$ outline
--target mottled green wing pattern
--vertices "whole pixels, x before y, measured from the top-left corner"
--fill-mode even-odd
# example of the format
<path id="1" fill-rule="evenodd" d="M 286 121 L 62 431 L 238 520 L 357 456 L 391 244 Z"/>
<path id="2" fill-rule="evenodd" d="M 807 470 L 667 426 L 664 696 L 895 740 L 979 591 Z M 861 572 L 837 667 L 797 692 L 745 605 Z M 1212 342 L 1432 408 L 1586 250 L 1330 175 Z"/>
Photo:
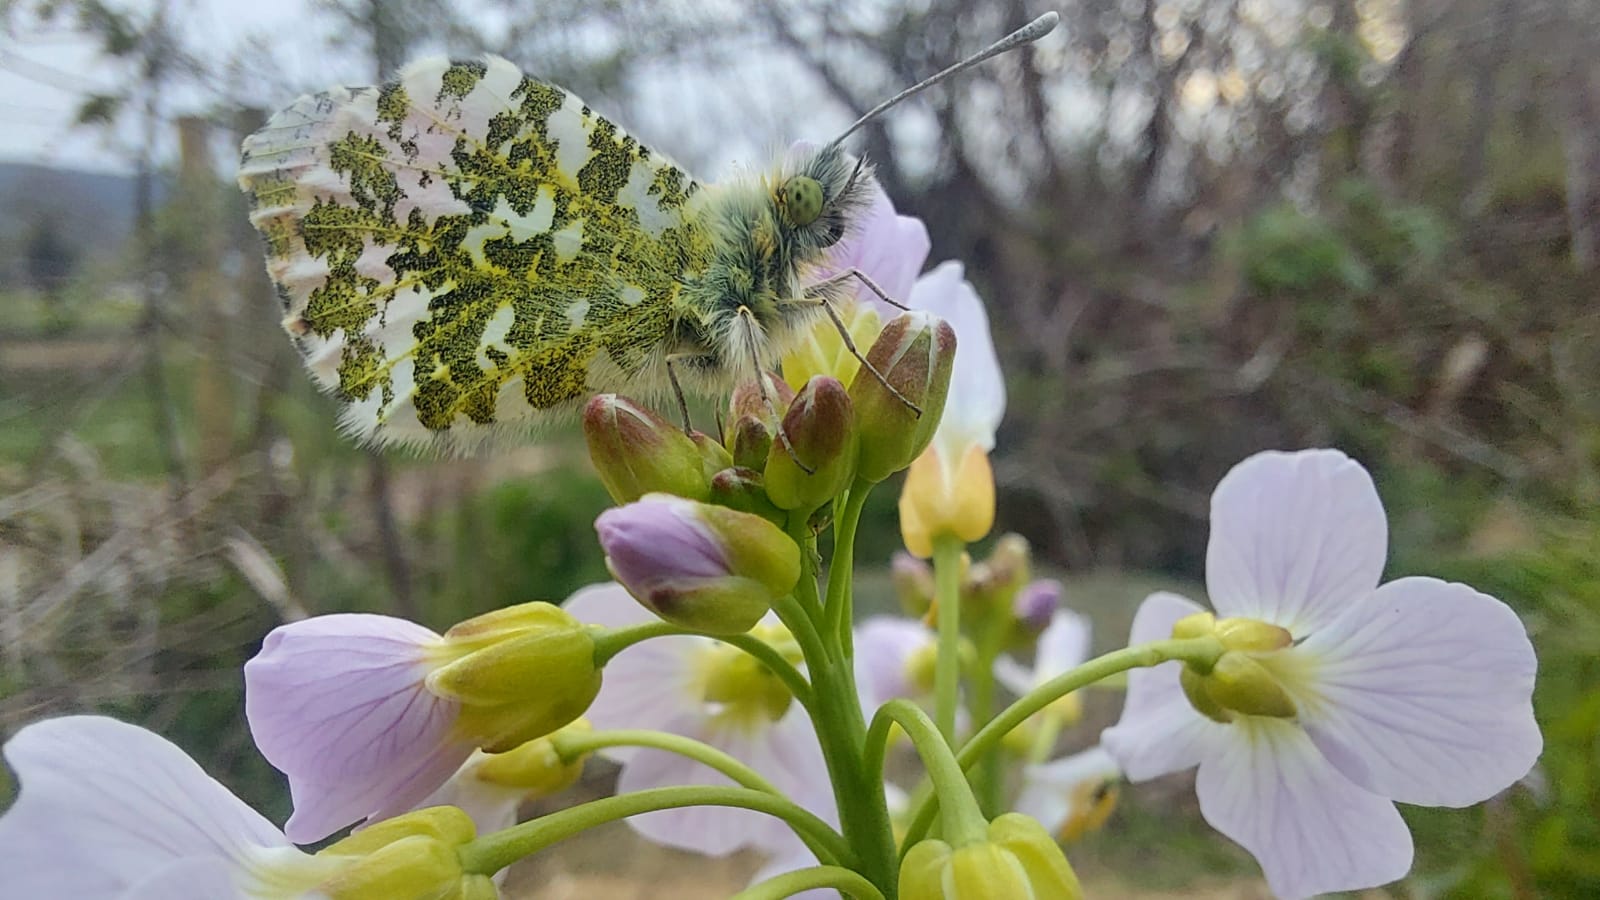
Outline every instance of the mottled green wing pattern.
<path id="1" fill-rule="evenodd" d="M 301 98 L 244 142 L 239 182 L 252 202 L 252 222 L 267 241 L 268 266 L 286 310 L 284 322 L 315 378 L 345 405 L 341 424 L 364 441 L 469 448 L 507 427 L 518 432 L 600 389 L 655 393 L 683 279 L 704 270 L 710 257 L 709 235 L 698 214 L 698 185 L 668 159 L 647 149 L 565 90 L 525 76 L 512 63 L 493 57 L 478 61 L 422 60 L 383 87 L 347 88 Z"/>

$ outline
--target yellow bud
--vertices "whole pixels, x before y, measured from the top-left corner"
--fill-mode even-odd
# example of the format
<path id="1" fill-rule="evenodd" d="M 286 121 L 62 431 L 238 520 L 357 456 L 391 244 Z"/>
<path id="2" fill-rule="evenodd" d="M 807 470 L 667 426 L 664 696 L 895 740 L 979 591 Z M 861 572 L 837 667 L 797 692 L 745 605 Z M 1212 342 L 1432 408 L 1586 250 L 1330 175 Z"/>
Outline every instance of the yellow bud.
<path id="1" fill-rule="evenodd" d="M 1246 654 L 1227 651 L 1218 661 L 1212 672 L 1205 679 L 1205 689 L 1212 699 L 1224 708 L 1241 714 L 1282 718 L 1293 718 L 1297 713 L 1296 705 L 1272 673 L 1256 659 Z"/>
<path id="2" fill-rule="evenodd" d="M 936 448 L 928 448 L 910 464 L 899 501 L 902 535 L 908 550 L 919 557 L 931 557 L 933 544 L 939 537 L 952 536 L 971 544 L 987 535 L 993 524 L 995 509 L 994 479 L 987 454 L 974 444 L 951 466 L 942 461 Z"/>
<path id="3" fill-rule="evenodd" d="M 900 900 L 1082 900 L 1082 888 L 1056 842 L 1035 819 L 1011 812 L 990 822 L 986 839 L 954 848 L 940 840 L 924 840 L 911 848 L 903 858 L 899 876 Z"/>
<path id="4" fill-rule="evenodd" d="M 591 630 L 566 612 L 548 603 L 529 603 L 503 609 L 463 622 L 446 632 L 440 654 L 446 661 L 426 677 L 429 692 L 461 703 L 457 727 L 487 752 L 504 752 L 563 727 L 587 710 L 599 690 L 601 680 Z"/>
<path id="5" fill-rule="evenodd" d="M 1226 618 L 1215 621 L 1215 634 L 1228 650 L 1264 652 L 1278 650 L 1288 647 L 1293 643 L 1293 636 L 1288 630 L 1276 625 L 1257 620 L 1242 618 Z"/>
<path id="6" fill-rule="evenodd" d="M 1233 721 L 1233 715 L 1213 699 L 1206 687 L 1206 676 L 1185 665 L 1180 672 L 1180 685 L 1186 697 L 1194 708 L 1209 719 L 1225 724 Z"/>
<path id="7" fill-rule="evenodd" d="M 530 800 L 551 795 L 571 787 L 581 777 L 587 754 L 565 762 L 555 748 L 554 739 L 561 736 L 591 732 L 592 728 L 586 720 L 578 719 L 550 735 L 528 742 L 510 751 L 483 756 L 473 770 L 473 777 L 482 782 L 523 791 Z"/>
<path id="8" fill-rule="evenodd" d="M 454 807 L 432 807 L 380 822 L 336 843 L 317 854 L 318 859 L 334 860 L 349 859 L 332 877 L 320 883 L 312 893 L 333 900 L 480 900 L 496 896 L 490 877 L 463 873 L 457 849 L 475 836 L 473 824 L 465 813 Z"/>
<path id="9" fill-rule="evenodd" d="M 1179 619 L 1173 626 L 1171 636 L 1176 639 L 1190 639 L 1212 635 L 1216 630 L 1216 617 L 1211 612 L 1197 612 Z"/>

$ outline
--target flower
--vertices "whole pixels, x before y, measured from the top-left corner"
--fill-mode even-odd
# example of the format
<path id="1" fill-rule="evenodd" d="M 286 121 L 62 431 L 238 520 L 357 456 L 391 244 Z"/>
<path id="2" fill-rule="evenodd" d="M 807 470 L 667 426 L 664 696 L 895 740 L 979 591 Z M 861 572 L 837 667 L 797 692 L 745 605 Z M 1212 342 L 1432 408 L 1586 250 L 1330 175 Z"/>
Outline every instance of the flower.
<path id="1" fill-rule="evenodd" d="M 850 381 L 849 394 L 854 406 L 860 439 L 857 476 L 870 483 L 877 483 L 909 465 L 931 443 L 950 391 L 957 337 L 950 323 L 928 312 L 914 310 L 895 317 L 886 324 L 865 355 L 877 374 L 863 369 Z"/>
<path id="2" fill-rule="evenodd" d="M 1096 746 L 1046 763 L 1026 766 L 1023 772 L 1023 784 L 1015 804 L 1016 811 L 1036 819 L 1063 842 L 1072 842 L 1102 826 L 1116 806 L 1117 786 L 1122 774 L 1114 759 L 1101 746 Z"/>
<path id="3" fill-rule="evenodd" d="M 776 600 L 790 592 L 800 577 L 799 547 L 775 525 L 758 515 L 696 502 L 664 494 L 651 494 L 636 502 L 603 512 L 595 523 L 609 571 L 639 602 L 666 621 L 711 633 L 739 634 L 753 627 Z"/>
<path id="4" fill-rule="evenodd" d="M 554 747 L 553 738 L 558 734 L 587 732 L 592 728 L 586 720 L 580 719 L 552 734 L 528 742 L 512 750 L 494 754 L 475 751 L 448 781 L 418 804 L 417 809 L 450 805 L 462 810 L 472 819 L 478 834 L 489 834 L 516 824 L 518 811 L 524 802 L 556 794 L 574 785 L 581 775 L 587 755 L 565 762 Z"/>
<path id="5" fill-rule="evenodd" d="M 782 509 L 812 511 L 831 500 L 850 484 L 857 455 L 857 439 L 852 404 L 844 386 L 836 379 L 819 375 L 808 380 L 791 403 L 783 419 L 780 438 L 770 442 L 764 472 L 766 490 L 772 502 Z"/>
<path id="6" fill-rule="evenodd" d="M 629 646 L 609 661 L 606 683 L 585 717 L 597 728 L 655 729 L 694 738 L 729 753 L 761 774 L 792 799 L 832 823 L 837 820 L 824 761 L 808 715 L 776 677 L 744 653 L 711 638 L 689 635 L 660 637 Z M 692 807 L 650 812 L 628 819 L 630 826 L 653 842 L 719 857 L 746 847 L 774 851 L 790 847 L 794 838 L 786 823 L 759 813 L 720 807 Z M 602 752 L 622 765 L 617 787 L 619 793 L 670 785 L 730 785 L 732 780 L 700 763 L 679 755 L 646 748 L 613 748 Z M 616 629 L 649 621 L 651 616 L 614 583 L 585 587 L 570 598 L 565 607 L 584 620 Z M 770 619 L 757 626 L 755 634 L 786 650 L 787 633 Z"/>
<path id="7" fill-rule="evenodd" d="M 984 538 L 992 526 L 994 515 L 994 480 L 987 453 L 994 448 L 996 431 L 1005 409 L 1005 389 L 983 304 L 965 278 L 961 264 L 947 261 L 919 279 L 910 299 L 914 309 L 930 312 L 950 323 L 958 341 L 949 393 L 931 444 L 910 466 L 899 502 L 902 532 L 908 551 L 925 558 L 931 556 L 934 538 L 949 535 L 968 543 Z"/>
<path id="8" fill-rule="evenodd" d="M 336 844 L 313 856 L 294 847 L 286 836 L 207 774 L 178 747 L 153 732 L 103 716 L 70 716 L 29 724 L 4 745 L 4 757 L 17 773 L 21 793 L 0 821 L 0 870 L 4 870 L 6 896 L 186 900 L 253 900 L 318 897 L 339 900 L 436 897 L 448 900 L 492 896 L 488 878 L 463 874 L 454 847 L 473 837 L 471 824 L 458 810 L 427 810 L 385 823 L 382 832 Z M 393 874 L 405 875 L 405 890 L 396 891 Z"/>
<path id="9" fill-rule="evenodd" d="M 1506 605 L 1467 586 L 1416 576 L 1378 585 L 1386 554 L 1387 525 L 1373 482 L 1361 466 L 1334 450 L 1255 454 L 1230 471 L 1213 493 L 1206 579 L 1220 621 L 1175 593 L 1155 593 L 1137 610 L 1130 642 L 1136 644 L 1178 633 L 1213 633 L 1228 650 L 1210 674 L 1172 663 L 1131 673 L 1125 712 L 1101 742 L 1134 782 L 1199 765 L 1196 790 L 1206 821 L 1257 857 L 1275 894 L 1287 898 L 1379 885 L 1402 877 L 1412 865 L 1412 839 L 1393 802 L 1458 807 L 1485 800 L 1528 773 L 1543 746 L 1530 704 L 1537 660 L 1522 624 Z M 1254 703 L 1271 714 L 1239 712 Z"/>
<path id="10" fill-rule="evenodd" d="M 22 729 L 4 745 L 4 757 L 17 774 L 20 790 L 16 803 L 0 819 L 0 869 L 5 872 L 7 896 L 109 898 L 127 896 L 198 898 L 244 898 L 266 887 L 265 871 L 275 860 L 310 862 L 280 831 L 207 774 L 186 753 L 159 735 L 113 719 L 95 716 L 68 716 L 34 723 Z"/>
<path id="11" fill-rule="evenodd" d="M 278 627 L 266 636 L 261 651 L 244 666 L 247 717 L 256 745 L 268 761 L 288 776 L 294 811 L 284 832 L 299 844 L 319 840 L 352 823 L 391 817 L 414 807 L 455 773 L 475 749 L 506 750 L 560 727 L 581 714 L 600 687 L 590 630 L 551 604 L 532 603 L 502 609 L 460 623 L 443 636 L 405 620 L 373 614 L 339 614 L 315 617 Z"/>

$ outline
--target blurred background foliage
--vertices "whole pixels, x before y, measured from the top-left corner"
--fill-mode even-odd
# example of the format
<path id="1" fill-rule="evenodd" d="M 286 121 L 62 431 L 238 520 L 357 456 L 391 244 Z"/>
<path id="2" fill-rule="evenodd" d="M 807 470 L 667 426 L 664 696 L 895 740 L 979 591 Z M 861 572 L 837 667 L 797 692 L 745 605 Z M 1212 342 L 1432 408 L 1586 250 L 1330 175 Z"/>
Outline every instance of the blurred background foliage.
<path id="1" fill-rule="evenodd" d="M 988 302 L 1011 397 L 996 456 L 1002 528 L 1022 532 L 1097 618 L 1099 647 L 1115 646 L 1148 582 L 1200 579 L 1208 492 L 1230 465 L 1259 448 L 1338 445 L 1373 469 L 1392 518 L 1390 575 L 1428 573 L 1465 580 L 1514 604 L 1532 631 L 1543 666 L 1536 701 L 1548 748 L 1528 782 L 1473 811 L 1414 811 L 1420 866 L 1391 896 L 1472 898 L 1600 897 L 1600 274 L 1600 8 L 1590 0 L 1062 0 L 1057 35 L 925 96 L 864 129 L 859 142 L 898 207 L 927 221 L 937 260 L 960 259 Z M 335 433 L 331 406 L 298 371 L 229 170 L 239 138 L 313 80 L 298 71 L 280 34 L 218 47 L 184 26 L 199 0 L 5 2 L 0 63 L 48 65 L 53 40 L 91 41 L 118 88 L 82 96 L 78 127 L 102 134 L 125 175 L 0 163 L 0 730 L 52 714 L 97 708 L 145 722 L 201 756 L 209 769 L 280 821 L 287 799 L 242 726 L 239 667 L 275 623 L 313 613 L 374 609 L 439 627 L 508 602 L 559 597 L 605 574 L 590 526 L 605 500 L 571 428 L 489 458 L 436 460 L 363 452 Z M 420 52 L 493 50 L 574 89 L 646 140 L 706 173 L 798 138 L 822 139 L 875 102 L 1050 6 L 1029 0 L 756 0 L 750 3 L 315 0 L 295 41 L 316 42 L 371 80 Z M 1133 790 L 1109 829 L 1076 854 L 1090 867 L 1166 888 L 1253 871 L 1243 854 L 1204 830 L 1182 782 Z M 883 563 L 896 545 L 892 488 L 877 494 L 858 558 Z M 1073 740 L 1083 744 L 1118 711 L 1109 691 Z"/>

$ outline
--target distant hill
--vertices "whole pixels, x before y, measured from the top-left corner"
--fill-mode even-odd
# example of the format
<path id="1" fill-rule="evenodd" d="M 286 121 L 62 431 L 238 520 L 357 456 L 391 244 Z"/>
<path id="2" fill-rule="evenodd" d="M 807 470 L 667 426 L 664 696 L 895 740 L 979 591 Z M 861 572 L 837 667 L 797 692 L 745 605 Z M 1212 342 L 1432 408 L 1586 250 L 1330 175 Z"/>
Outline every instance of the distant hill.
<path id="1" fill-rule="evenodd" d="M 131 230 L 134 214 L 135 180 L 133 176 L 53 168 L 42 165 L 0 162 L 0 288 L 16 283 L 23 275 L 22 255 L 31 235 L 46 223 L 73 242 L 83 263 L 102 259 L 117 253 Z M 167 191 L 168 181 L 158 174 L 154 188 L 155 200 L 158 206 Z"/>

